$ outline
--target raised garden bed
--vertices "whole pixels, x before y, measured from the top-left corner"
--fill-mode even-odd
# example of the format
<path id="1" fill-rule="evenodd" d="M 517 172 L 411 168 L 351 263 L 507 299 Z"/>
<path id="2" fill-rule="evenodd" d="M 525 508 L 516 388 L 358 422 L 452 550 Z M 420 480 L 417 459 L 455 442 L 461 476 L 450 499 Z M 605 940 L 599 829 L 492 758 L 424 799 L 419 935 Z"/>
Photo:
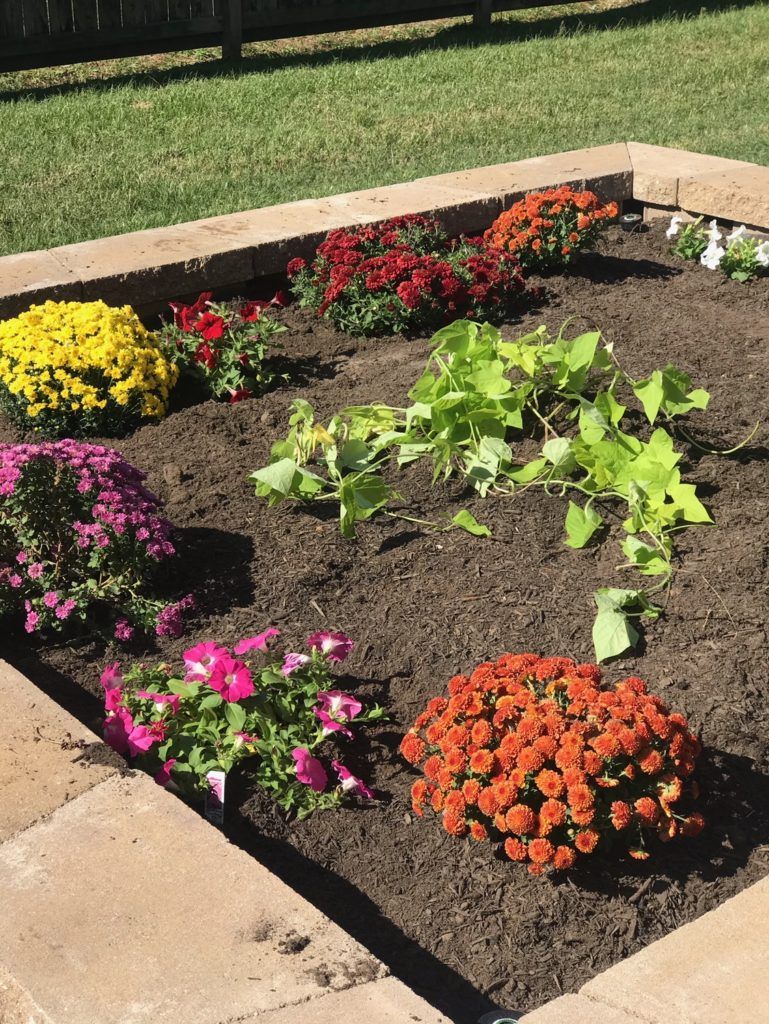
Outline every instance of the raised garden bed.
<path id="1" fill-rule="evenodd" d="M 451 676 L 508 650 L 541 651 L 591 661 L 592 590 L 617 583 L 615 544 L 573 551 L 563 545 L 564 503 L 537 491 L 480 499 L 454 481 L 431 489 L 427 466 L 406 467 L 398 483 L 414 515 L 428 520 L 466 507 L 494 532 L 488 541 L 457 531 L 439 535 L 397 520 L 375 516 L 352 542 L 340 538 L 334 513 L 288 506 L 271 509 L 255 498 L 245 476 L 266 462 L 271 444 L 285 435 L 290 401 L 307 397 L 325 418 L 348 404 L 381 401 L 399 404 L 421 371 L 429 348 L 427 339 L 351 338 L 293 306 L 278 315 L 289 330 L 280 337 L 300 382 L 235 406 L 206 403 L 181 410 L 113 444 L 148 475 L 180 532 L 180 558 L 168 566 L 163 587 L 174 597 L 195 591 L 200 609 L 185 638 L 133 650 L 134 655 L 177 657 L 193 637 L 235 640 L 275 622 L 297 646 L 310 627 L 344 629 L 357 643 L 344 667 L 356 692 L 385 704 L 392 721 L 370 731 L 351 760 L 382 798 L 371 806 L 321 813 L 291 825 L 249 781 L 248 762 L 229 782 L 226 829 L 243 845 L 361 940 L 417 990 L 455 1019 L 471 1019 L 491 1003 L 521 1009 L 537 1006 L 714 906 L 766 873 L 769 812 L 765 798 L 769 731 L 765 661 L 767 589 L 766 427 L 739 453 L 726 459 L 686 449 L 685 477 L 699 484 L 717 527 L 683 533 L 677 545 L 683 559 L 664 618 L 645 627 L 641 650 L 606 669 L 607 679 L 640 674 L 700 732 L 706 749 L 699 776 L 708 828 L 695 842 L 671 844 L 646 863 L 587 861 L 565 879 L 533 878 L 485 845 L 455 839 L 410 813 L 408 791 L 415 775 L 396 753 L 402 733 Z M 712 394 L 709 412 L 690 417 L 707 444 L 728 449 L 767 416 L 769 279 L 743 285 L 673 259 L 662 228 L 628 236 L 614 228 L 597 254 L 585 256 L 566 275 L 544 278 L 545 300 L 503 333 L 513 338 L 545 322 L 553 331 L 570 315 L 600 327 L 629 371 L 639 377 L 672 361 Z M 13 633 L 6 642 L 9 659 L 98 730 L 102 715 L 99 670 L 114 654 L 95 642 L 45 647 Z M 19 439 L 3 422 L 0 440 Z"/>

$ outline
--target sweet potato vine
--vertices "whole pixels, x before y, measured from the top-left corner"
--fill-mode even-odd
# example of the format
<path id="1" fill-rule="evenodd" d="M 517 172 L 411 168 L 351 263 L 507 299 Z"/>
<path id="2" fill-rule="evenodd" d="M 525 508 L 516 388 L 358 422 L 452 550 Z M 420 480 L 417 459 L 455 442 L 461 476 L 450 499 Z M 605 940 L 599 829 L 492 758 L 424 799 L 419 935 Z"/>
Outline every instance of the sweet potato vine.
<path id="1" fill-rule="evenodd" d="M 708 405 L 708 392 L 692 387 L 689 375 L 669 365 L 638 381 L 625 372 L 597 330 L 568 339 L 562 330 L 554 339 L 544 327 L 515 341 L 506 341 L 491 325 L 460 320 L 436 333 L 425 371 L 409 393 L 410 405 L 400 408 L 377 404 L 347 407 L 324 425 L 315 422 L 313 406 L 301 399 L 294 402 L 288 438 L 273 445 L 270 464 L 250 474 L 258 495 L 275 504 L 285 499 L 338 502 L 342 535 L 353 538 L 357 524 L 378 512 L 410 518 L 390 507 L 400 497 L 382 472 L 393 462 L 399 467 L 420 459 L 432 460 L 434 481 L 456 474 L 479 493 L 512 495 L 525 488 L 541 487 L 549 494 L 569 498 L 565 522 L 567 545 L 581 549 L 601 537 L 608 517 L 619 515 L 626 536 L 621 545 L 626 565 L 657 581 L 650 589 L 600 588 L 594 595 L 598 611 L 592 636 L 599 661 L 616 656 L 635 644 L 638 637 L 632 618 L 659 616 L 661 609 L 650 598 L 669 586 L 673 573 L 673 540 L 687 525 L 713 522 L 691 483 L 683 482 L 678 465 L 682 457 L 670 433 L 677 418 Z M 542 439 L 538 456 L 525 462 L 516 457 L 515 444 L 534 430 Z M 442 528 L 460 526 L 477 534 L 490 533 L 464 509 Z M 620 397 L 639 403 L 651 430 L 644 428 L 638 415 L 630 416 Z"/>

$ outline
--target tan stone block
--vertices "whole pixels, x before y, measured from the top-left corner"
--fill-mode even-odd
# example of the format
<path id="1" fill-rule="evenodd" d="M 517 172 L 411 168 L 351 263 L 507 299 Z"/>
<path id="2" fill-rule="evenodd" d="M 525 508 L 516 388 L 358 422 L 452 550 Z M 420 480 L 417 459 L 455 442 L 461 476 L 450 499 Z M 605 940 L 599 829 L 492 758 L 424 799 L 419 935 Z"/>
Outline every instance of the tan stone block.
<path id="1" fill-rule="evenodd" d="M 521 1018 L 520 1024 L 657 1024 L 644 1014 L 642 1007 L 640 1014 L 630 1016 L 623 1011 L 589 999 L 582 995 L 565 995 L 546 1004 Z"/>
<path id="2" fill-rule="evenodd" d="M 248 855 L 229 844 L 220 832 L 141 772 L 128 777 L 114 777 L 59 809 L 52 817 L 0 845 L 0 963 L 56 1024 L 204 1024 L 244 1019 L 384 977 L 386 969 L 360 945 Z"/>
<path id="3" fill-rule="evenodd" d="M 639 201 L 668 206 L 685 205 L 679 199 L 679 184 L 682 179 L 695 178 L 714 173 L 753 167 L 745 162 L 637 142 L 628 142 L 627 147 L 633 170 L 633 197 Z"/>
<path id="4" fill-rule="evenodd" d="M 0 967 L 0 1024 L 52 1024 L 50 1019 L 15 982 L 4 970 Z"/>
<path id="5" fill-rule="evenodd" d="M 632 168 L 625 143 L 608 145 L 531 158 L 514 162 L 478 168 L 422 179 L 446 187 L 466 189 L 497 196 L 505 209 L 527 192 L 568 184 L 575 187 L 592 189 L 605 201 L 630 199 L 632 194 Z"/>
<path id="6" fill-rule="evenodd" d="M 680 928 L 631 957 L 599 975 L 584 986 L 581 995 L 636 1015 L 647 1014 L 652 1024 L 755 1024 L 764 1019 L 769 996 L 769 878 L 766 878 L 697 920 Z"/>
<path id="7" fill-rule="evenodd" d="M 91 763 L 82 757 L 82 747 L 99 743 L 99 739 L 7 663 L 0 661 L 0 842 L 31 825 L 68 801 L 115 774 L 116 768 Z"/>
<path id="8" fill-rule="evenodd" d="M 301 1005 L 301 1021 L 305 1024 L 391 1024 L 452 1024 L 449 1020 L 397 979 L 389 977 L 384 979 L 314 999 Z M 242 1020 L 237 1024 L 298 1024 L 297 1007 L 288 1007 Z"/>
<path id="9" fill-rule="evenodd" d="M 165 228 L 152 229 L 55 248 L 50 251 L 82 285 L 82 297 L 85 301 L 102 299 L 109 304 L 143 306 L 208 288 L 225 287 L 251 279 L 253 262 L 251 242 L 234 238 L 218 226 L 193 222 Z"/>
<path id="10" fill-rule="evenodd" d="M 738 167 L 692 177 L 682 177 L 679 182 L 678 195 L 679 205 L 688 210 L 739 223 L 744 223 L 763 229 L 769 229 L 769 168 L 755 165 L 743 165 Z"/>
<path id="11" fill-rule="evenodd" d="M 42 302 L 48 299 L 61 300 L 78 300 L 81 296 L 81 287 L 78 279 L 49 251 L 43 250 L 36 252 L 30 252 L 0 257 L 0 319 L 13 317 L 33 304 Z"/>
<path id="12" fill-rule="evenodd" d="M 355 220 L 365 219 L 379 221 L 412 213 L 436 217 L 450 235 L 473 234 L 483 230 L 491 224 L 501 209 L 499 197 L 482 189 L 474 189 L 448 183 L 446 175 L 439 178 L 427 177 L 409 182 L 332 197 L 331 201 L 339 204 L 350 210 Z"/>

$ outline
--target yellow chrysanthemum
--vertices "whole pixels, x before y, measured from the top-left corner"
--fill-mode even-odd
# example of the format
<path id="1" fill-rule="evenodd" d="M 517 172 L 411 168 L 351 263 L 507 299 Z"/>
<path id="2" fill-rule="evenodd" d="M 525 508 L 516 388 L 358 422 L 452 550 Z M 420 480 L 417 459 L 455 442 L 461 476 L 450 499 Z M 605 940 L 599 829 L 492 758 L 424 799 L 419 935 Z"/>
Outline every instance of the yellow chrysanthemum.
<path id="1" fill-rule="evenodd" d="M 45 413 L 54 413 L 60 425 L 70 416 L 66 429 L 75 432 L 83 412 L 111 414 L 158 418 L 165 414 L 170 392 L 178 377 L 178 370 L 166 358 L 155 335 L 144 327 L 130 306 L 111 307 L 100 301 L 86 303 L 49 301 L 0 324 L 0 390 L 5 389 L 16 411 L 35 419 Z"/>

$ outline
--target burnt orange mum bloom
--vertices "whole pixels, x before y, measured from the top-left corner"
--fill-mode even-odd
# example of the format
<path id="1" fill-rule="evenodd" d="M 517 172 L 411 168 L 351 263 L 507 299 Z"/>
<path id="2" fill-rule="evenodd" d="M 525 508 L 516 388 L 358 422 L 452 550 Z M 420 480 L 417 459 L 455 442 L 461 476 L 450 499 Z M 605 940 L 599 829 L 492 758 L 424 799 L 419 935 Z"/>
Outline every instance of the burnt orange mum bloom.
<path id="1" fill-rule="evenodd" d="M 555 762 L 557 766 L 563 770 L 567 769 L 573 766 L 577 766 L 581 767 L 583 750 L 582 744 L 574 741 L 564 743 L 555 755 Z"/>
<path id="2" fill-rule="evenodd" d="M 443 816 L 443 825 L 446 832 L 451 835 L 456 836 L 462 836 L 466 834 L 468 830 L 467 824 L 464 819 L 457 814 L 450 811 L 444 811 Z"/>
<path id="3" fill-rule="evenodd" d="M 481 787 L 478 781 L 474 779 L 467 779 L 462 786 L 462 793 L 465 799 L 468 804 L 476 804 L 478 799 Z"/>
<path id="4" fill-rule="evenodd" d="M 664 759 L 658 751 L 653 749 L 638 758 L 638 765 L 644 774 L 653 775 L 658 774 L 664 767 Z"/>
<path id="5" fill-rule="evenodd" d="M 528 855 L 526 845 L 517 838 L 510 837 L 505 840 L 504 847 L 505 852 L 509 859 L 516 862 L 521 862 L 527 860 Z"/>
<path id="6" fill-rule="evenodd" d="M 590 745 L 597 754 L 606 759 L 612 758 L 617 756 L 623 751 L 619 739 L 610 733 L 606 732 L 596 737 L 590 741 Z"/>
<path id="7" fill-rule="evenodd" d="M 456 747 L 449 750 L 445 757 L 445 766 L 452 773 L 456 774 L 464 770 L 467 764 L 467 756 L 463 751 Z"/>
<path id="8" fill-rule="evenodd" d="M 687 817 L 681 824 L 680 829 L 682 835 L 689 837 L 695 837 L 701 833 L 705 826 L 705 820 L 702 814 L 695 812 Z"/>
<path id="9" fill-rule="evenodd" d="M 565 783 L 562 775 L 550 769 L 542 769 L 534 779 L 537 788 L 546 796 L 551 797 L 557 797 L 561 796 L 565 789 Z"/>
<path id="10" fill-rule="evenodd" d="M 656 801 L 649 797 L 641 797 L 635 801 L 634 806 L 636 816 L 643 825 L 652 826 L 656 824 L 659 819 L 661 811 L 659 806 Z"/>
<path id="11" fill-rule="evenodd" d="M 590 226 L 590 218 L 583 213 L 580 213 L 577 219 L 577 227 L 579 230 L 583 230 Z"/>
<path id="12" fill-rule="evenodd" d="M 592 776 L 596 775 L 603 771 L 604 767 L 604 762 L 601 756 L 594 751 L 587 750 L 583 756 L 583 766 L 586 773 Z"/>
<path id="13" fill-rule="evenodd" d="M 498 809 L 496 799 L 496 794 L 493 787 L 487 787 L 481 789 L 478 796 L 477 803 L 480 810 L 486 815 L 491 816 Z"/>
<path id="14" fill-rule="evenodd" d="M 629 804 L 624 801 L 614 801 L 611 805 L 611 820 L 613 827 L 617 830 L 621 830 L 629 826 L 632 820 L 633 815 Z"/>
<path id="15" fill-rule="evenodd" d="M 557 826 L 565 823 L 567 808 L 563 802 L 556 799 L 551 798 L 543 802 L 539 812 L 540 819 L 547 821 L 553 826 Z"/>
<path id="16" fill-rule="evenodd" d="M 545 760 L 544 755 L 533 747 L 525 747 L 519 753 L 517 757 L 517 766 L 525 772 L 534 772 L 539 770 L 543 765 Z"/>
<path id="17" fill-rule="evenodd" d="M 548 735 L 541 736 L 534 740 L 533 746 L 546 757 L 550 758 L 554 757 L 558 750 L 558 742 L 553 736 Z"/>
<path id="18" fill-rule="evenodd" d="M 545 864 L 552 861 L 555 851 L 553 844 L 548 840 L 544 838 L 538 838 L 531 841 L 528 845 L 528 854 L 531 861 L 536 864 Z"/>
<path id="19" fill-rule="evenodd" d="M 418 764 L 424 757 L 426 750 L 425 745 L 421 738 L 414 733 L 410 732 L 403 737 L 400 746 L 400 751 L 402 755 L 407 761 L 413 765 Z"/>
<path id="20" fill-rule="evenodd" d="M 594 804 L 594 797 L 593 793 L 587 785 L 582 784 L 570 787 L 567 792 L 567 798 L 570 806 L 576 810 L 587 810 L 592 808 Z"/>
<path id="21" fill-rule="evenodd" d="M 570 814 L 573 823 L 582 826 L 586 826 L 592 823 L 595 817 L 595 808 L 589 808 L 584 810 L 579 810 L 571 809 Z"/>
<path id="22" fill-rule="evenodd" d="M 553 857 L 553 867 L 558 870 L 566 870 L 574 866 L 576 862 L 576 855 L 573 849 L 565 845 L 560 845 L 555 850 Z"/>
<path id="23" fill-rule="evenodd" d="M 481 746 L 488 744 L 492 737 L 492 730 L 488 720 L 481 719 L 474 723 L 470 734 L 473 742 Z"/>
<path id="24" fill-rule="evenodd" d="M 519 835 L 533 834 L 536 828 L 537 822 L 536 816 L 532 809 L 525 805 L 519 803 L 510 808 L 505 815 L 505 819 L 507 826 L 510 831 Z"/>
<path id="25" fill-rule="evenodd" d="M 492 771 L 494 764 L 494 756 L 487 748 L 475 751 L 470 758 L 470 767 L 473 772 L 480 774 L 487 774 Z"/>
<path id="26" fill-rule="evenodd" d="M 589 854 L 594 851 L 600 839 L 600 834 L 596 831 L 588 828 L 577 833 L 574 841 L 576 849 L 582 853 Z"/>
<path id="27" fill-rule="evenodd" d="M 470 834 L 473 839 L 477 841 L 483 841 L 488 838 L 488 834 L 487 830 L 483 824 L 474 820 L 470 825 Z"/>

